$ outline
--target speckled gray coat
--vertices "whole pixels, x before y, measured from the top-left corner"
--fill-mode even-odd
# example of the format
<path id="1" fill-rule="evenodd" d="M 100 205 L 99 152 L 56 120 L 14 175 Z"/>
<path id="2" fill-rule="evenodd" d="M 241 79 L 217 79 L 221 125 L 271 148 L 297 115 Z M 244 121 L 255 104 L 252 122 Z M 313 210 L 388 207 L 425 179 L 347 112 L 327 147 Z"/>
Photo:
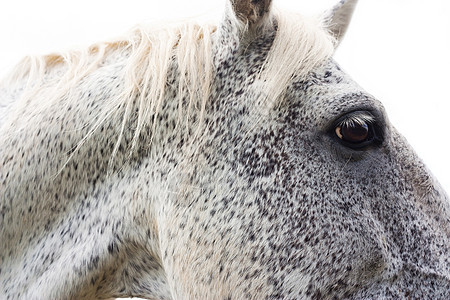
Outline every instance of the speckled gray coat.
<path id="1" fill-rule="evenodd" d="M 168 89 L 157 127 L 145 127 L 131 156 L 127 154 L 134 132 L 125 132 L 113 164 L 108 167 L 121 124 L 121 116 L 114 116 L 104 122 L 77 151 L 72 151 L 89 132 L 88 124 L 103 104 L 119 92 L 123 83 L 116 75 L 123 67 L 125 53 L 113 54 L 97 69 L 75 85 L 70 93 L 79 97 L 77 106 L 67 104 L 64 97 L 42 110 L 41 103 L 31 102 L 21 109 L 21 117 L 11 121 L 7 116 L 14 111 L 21 89 L 2 89 L 0 100 L 0 299 L 99 299 L 131 296 L 158 299 L 450 299 L 450 203 L 445 193 L 407 143 L 389 122 L 381 104 L 349 78 L 331 58 L 323 62 L 304 78 L 290 81 L 282 102 L 264 113 L 258 112 L 259 71 L 275 37 L 276 22 L 270 20 L 271 1 L 232 0 L 231 5 L 239 20 L 249 26 L 238 28 L 228 17 L 218 28 L 214 45 L 214 81 L 204 116 L 203 135 L 193 144 L 186 143 L 175 130 L 176 106 L 170 101 L 177 91 L 177 74 L 169 70 Z M 338 134 L 344 119 L 368 119 L 369 136 L 355 145 Z M 339 40 L 346 27 L 355 1 L 342 1 L 334 11 L 330 29 Z M 124 128 L 132 128 L 136 120 L 131 117 Z M 262 23 L 272 24 L 259 33 Z"/>

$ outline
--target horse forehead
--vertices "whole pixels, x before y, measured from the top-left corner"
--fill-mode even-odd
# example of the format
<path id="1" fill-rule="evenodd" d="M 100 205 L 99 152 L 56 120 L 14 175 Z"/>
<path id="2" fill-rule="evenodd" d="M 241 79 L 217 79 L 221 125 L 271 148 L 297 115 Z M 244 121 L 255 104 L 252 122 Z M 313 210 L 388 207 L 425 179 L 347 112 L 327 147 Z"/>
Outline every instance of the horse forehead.
<path id="1" fill-rule="evenodd" d="M 309 121 L 314 118 L 313 126 L 326 126 L 336 117 L 348 112 L 359 110 L 377 111 L 386 122 L 384 107 L 380 101 L 367 92 L 341 68 L 337 62 L 332 58 L 322 62 L 305 77 L 293 78 L 285 88 L 285 93 L 279 99 L 268 99 L 268 110 L 276 109 L 282 106 L 301 105 L 302 113 L 309 116 Z M 261 79 L 258 71 L 264 63 L 266 49 L 256 49 L 236 62 L 234 66 L 225 70 L 225 74 L 232 76 L 224 76 L 221 88 L 227 91 L 234 91 L 223 96 L 232 100 L 234 105 L 253 105 L 254 101 L 249 101 L 249 97 L 257 99 L 266 88 L 268 83 Z M 277 73 L 272 75 L 276 77 Z"/>
<path id="2" fill-rule="evenodd" d="M 334 95 L 336 96 L 348 94 L 362 94 L 369 95 L 365 91 L 356 81 L 352 79 L 350 75 L 342 69 L 338 63 L 333 59 L 329 59 L 310 72 L 308 78 L 301 80 L 293 80 L 292 86 L 298 90 L 300 89 L 311 95 L 310 97 L 317 99 L 329 97 Z M 372 100 L 376 101 L 380 104 L 381 103 L 374 99 Z"/>

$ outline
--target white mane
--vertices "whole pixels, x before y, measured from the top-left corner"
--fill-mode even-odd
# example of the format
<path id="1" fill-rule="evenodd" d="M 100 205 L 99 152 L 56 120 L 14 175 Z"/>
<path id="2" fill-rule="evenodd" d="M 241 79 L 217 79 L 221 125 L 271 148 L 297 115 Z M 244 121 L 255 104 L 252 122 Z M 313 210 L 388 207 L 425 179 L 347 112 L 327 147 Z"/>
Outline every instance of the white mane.
<path id="1" fill-rule="evenodd" d="M 71 89 L 93 72 L 103 65 L 107 64 L 109 56 L 118 55 L 126 58 L 125 68 L 118 76 L 122 76 L 124 83 L 116 97 L 105 102 L 103 110 L 93 117 L 90 133 L 78 144 L 79 148 L 103 122 L 115 114 L 123 115 L 122 126 L 113 155 L 117 152 L 127 121 L 137 105 L 137 124 L 134 131 L 133 148 L 143 127 L 147 125 L 154 126 L 166 95 L 166 91 L 169 68 L 177 65 L 179 83 L 177 97 L 179 122 L 188 122 L 192 109 L 198 110 L 201 121 L 210 93 L 211 85 L 214 77 L 212 49 L 214 42 L 214 36 L 219 33 L 214 25 L 201 25 L 191 22 L 163 28 L 153 28 L 137 27 L 124 38 L 95 44 L 84 51 L 55 54 L 39 57 L 27 57 L 16 67 L 4 83 L 11 84 L 18 82 L 27 82 L 25 91 L 20 99 L 21 105 L 26 105 L 38 95 L 40 100 L 45 99 L 44 105 L 50 105 L 62 97 L 66 98 L 69 103 L 77 103 L 77 98 L 71 94 Z M 263 94 L 270 106 L 281 98 L 288 84 L 294 77 L 302 78 L 334 53 L 333 38 L 325 31 L 319 20 L 310 20 L 298 15 L 278 11 L 275 15 L 277 26 L 276 36 L 260 74 L 260 80 L 264 83 Z M 182 104 L 183 99 L 190 99 L 187 106 Z"/>
<path id="2" fill-rule="evenodd" d="M 298 80 L 304 79 L 311 71 L 333 55 L 335 47 L 335 39 L 324 28 L 326 27 L 322 19 L 307 18 L 301 15 L 292 13 L 276 11 L 275 18 L 277 21 L 277 33 L 274 41 L 261 72 L 260 77 L 266 84 L 266 95 L 270 106 L 280 102 L 289 83 L 295 78 Z"/>

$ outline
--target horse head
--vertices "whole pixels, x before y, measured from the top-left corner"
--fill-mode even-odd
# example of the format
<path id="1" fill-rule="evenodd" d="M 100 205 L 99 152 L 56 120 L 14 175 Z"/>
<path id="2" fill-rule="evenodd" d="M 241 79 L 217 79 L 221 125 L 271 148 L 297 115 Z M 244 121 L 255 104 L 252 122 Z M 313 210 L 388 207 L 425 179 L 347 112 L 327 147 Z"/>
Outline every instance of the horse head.
<path id="1" fill-rule="evenodd" d="M 350 78 L 331 57 L 347 29 L 356 1 L 341 1 L 322 22 L 274 9 L 270 0 L 229 0 L 222 22 L 217 27 L 187 24 L 166 30 L 135 31 L 130 39 L 95 45 L 82 55 L 48 56 L 38 61 L 25 60 L 12 77 L 19 83 L 31 82 L 28 92 L 19 87 L 3 94 L 1 117 L 0 180 L 1 201 L 0 292 L 6 298 L 67 299 L 138 296 L 150 299 L 346 299 L 393 298 L 449 299 L 450 295 L 449 198 L 406 141 L 391 124 L 381 103 Z M 34 74 L 43 77 L 35 83 L 22 78 Z"/>

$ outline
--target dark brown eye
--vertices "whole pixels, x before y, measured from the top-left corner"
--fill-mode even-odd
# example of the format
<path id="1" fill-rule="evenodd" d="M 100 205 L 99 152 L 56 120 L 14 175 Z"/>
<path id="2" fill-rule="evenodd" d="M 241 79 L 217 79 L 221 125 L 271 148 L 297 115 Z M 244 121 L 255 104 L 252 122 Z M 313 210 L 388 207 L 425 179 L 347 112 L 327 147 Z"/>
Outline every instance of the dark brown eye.
<path id="1" fill-rule="evenodd" d="M 371 147 L 381 145 L 383 141 L 384 132 L 382 127 L 383 123 L 378 119 L 369 111 L 355 111 L 347 114 L 338 119 L 328 131 L 333 136 L 335 140 L 337 139 L 341 145 L 358 151 L 367 150 Z"/>
<path id="2" fill-rule="evenodd" d="M 369 135 L 369 127 L 367 123 L 363 122 L 347 122 L 349 123 L 344 123 L 336 127 L 335 131 L 337 136 L 342 140 L 349 143 L 356 144 L 363 143 L 368 139 Z"/>

